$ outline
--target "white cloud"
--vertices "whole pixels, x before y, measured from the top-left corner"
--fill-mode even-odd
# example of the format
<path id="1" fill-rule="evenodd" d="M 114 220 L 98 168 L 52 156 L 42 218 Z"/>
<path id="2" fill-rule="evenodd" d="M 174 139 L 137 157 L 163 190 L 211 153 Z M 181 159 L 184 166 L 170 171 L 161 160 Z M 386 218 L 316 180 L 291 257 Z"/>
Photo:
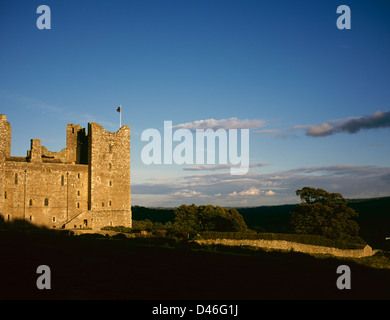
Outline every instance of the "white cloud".
<path id="1" fill-rule="evenodd" d="M 245 190 L 240 192 L 239 194 L 245 196 L 251 196 L 258 195 L 260 194 L 260 190 L 256 188 L 251 188 L 247 190 Z"/>
<path id="2" fill-rule="evenodd" d="M 261 193 L 259 189 L 253 187 L 246 190 L 240 191 L 242 192 L 237 192 L 235 191 L 229 194 L 229 196 L 251 196 L 260 195 L 260 193 Z"/>
<path id="3" fill-rule="evenodd" d="M 265 190 L 260 190 L 257 188 L 255 188 L 253 187 L 246 190 L 239 192 L 234 191 L 228 195 L 233 197 L 240 196 L 258 196 L 263 194 L 267 196 L 272 196 L 276 194 L 274 191 L 270 190 L 264 191 Z"/>
<path id="4" fill-rule="evenodd" d="M 240 120 L 236 117 L 233 117 L 228 119 L 222 119 L 218 120 L 214 119 L 199 120 L 191 122 L 180 124 L 172 127 L 176 129 L 184 128 L 192 130 L 199 129 L 214 129 L 212 130 L 223 129 L 227 130 L 230 129 L 248 129 L 259 128 L 264 126 L 265 120 L 259 120 L 255 119 L 251 120 L 250 119 Z"/>
<path id="5" fill-rule="evenodd" d="M 180 191 L 179 191 L 172 193 L 173 196 L 189 198 L 187 197 L 190 197 L 198 196 L 202 195 L 201 193 L 193 190 L 189 190 L 188 189 Z"/>

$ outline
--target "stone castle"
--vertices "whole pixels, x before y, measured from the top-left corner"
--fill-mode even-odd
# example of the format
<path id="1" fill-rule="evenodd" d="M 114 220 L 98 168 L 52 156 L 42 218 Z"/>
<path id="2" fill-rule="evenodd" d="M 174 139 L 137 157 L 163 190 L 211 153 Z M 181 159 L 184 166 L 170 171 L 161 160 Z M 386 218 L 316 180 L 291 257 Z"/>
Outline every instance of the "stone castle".
<path id="1" fill-rule="evenodd" d="M 124 125 L 115 133 L 108 132 L 103 127 L 96 123 L 88 123 L 88 132 L 78 125 L 68 124 L 66 134 L 66 147 L 59 152 L 52 152 L 47 150 L 38 139 L 31 139 L 31 149 L 27 151 L 27 157 L 19 157 L 11 156 L 11 142 L 12 128 L 5 115 L 0 114 L 0 217 L 6 222 L 21 220 L 39 226 L 54 229 L 89 229 L 98 230 L 104 226 L 132 226 L 131 207 L 130 164 L 130 127 Z"/>

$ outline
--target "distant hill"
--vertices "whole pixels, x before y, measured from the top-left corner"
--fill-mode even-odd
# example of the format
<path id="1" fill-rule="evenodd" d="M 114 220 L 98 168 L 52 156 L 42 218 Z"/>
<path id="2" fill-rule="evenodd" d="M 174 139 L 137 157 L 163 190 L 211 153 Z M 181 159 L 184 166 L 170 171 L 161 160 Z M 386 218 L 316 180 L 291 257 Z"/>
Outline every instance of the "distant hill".
<path id="1" fill-rule="evenodd" d="M 379 248 L 385 250 L 390 250 L 390 240 L 385 240 L 385 237 L 390 237 L 390 197 L 383 197 L 381 198 L 357 199 L 348 199 L 348 205 L 356 211 L 359 215 L 358 222 L 360 226 L 360 235 L 365 240 L 374 248 Z M 286 232 L 286 228 L 290 213 L 297 204 L 287 204 L 285 205 L 250 207 L 237 207 L 235 208 L 243 217 L 248 227 L 260 232 L 266 232 L 279 233 Z M 148 219 L 154 222 L 163 222 L 174 221 L 174 212 L 175 208 L 150 208 L 139 206 L 132 206 L 133 220 L 143 220 Z"/>
<path id="2" fill-rule="evenodd" d="M 359 215 L 358 222 L 360 226 L 360 236 L 375 248 L 378 248 L 390 251 L 390 240 L 385 240 L 385 237 L 390 237 L 390 197 L 382 197 L 384 198 L 358 199 L 348 200 L 348 205 L 356 211 Z"/>
<path id="3" fill-rule="evenodd" d="M 132 216 L 133 220 L 145 220 L 147 219 L 153 222 L 158 222 L 165 223 L 169 221 L 174 221 L 174 212 L 176 208 L 154 208 L 139 206 L 132 206 Z"/>

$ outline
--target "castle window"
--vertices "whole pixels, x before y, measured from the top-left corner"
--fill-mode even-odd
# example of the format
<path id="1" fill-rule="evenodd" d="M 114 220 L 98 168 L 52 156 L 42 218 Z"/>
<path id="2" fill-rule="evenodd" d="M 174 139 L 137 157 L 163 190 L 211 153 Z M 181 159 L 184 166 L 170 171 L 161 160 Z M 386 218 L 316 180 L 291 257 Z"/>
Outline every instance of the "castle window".
<path id="1" fill-rule="evenodd" d="M 109 206 L 113 205 L 112 204 L 111 200 L 110 202 L 109 200 Z"/>
<path id="2" fill-rule="evenodd" d="M 80 196 L 80 191 L 77 191 L 77 195 Z"/>
<path id="3" fill-rule="evenodd" d="M 74 127 L 72 127 L 72 133 L 74 133 Z"/>
<path id="4" fill-rule="evenodd" d="M 5 199 L 7 199 L 7 191 L 5 191 L 4 194 Z"/>
<path id="5" fill-rule="evenodd" d="M 32 216 L 29 216 L 29 220 L 32 220 Z"/>
<path id="6" fill-rule="evenodd" d="M 112 153 L 112 145 L 110 143 L 109 148 L 109 153 Z"/>
<path id="7" fill-rule="evenodd" d="M 109 169 L 113 168 L 112 167 L 112 164 L 110 162 L 109 164 Z"/>
<path id="8" fill-rule="evenodd" d="M 15 184 L 18 184 L 18 175 L 19 174 L 15 173 Z"/>
<path id="9" fill-rule="evenodd" d="M 112 186 L 112 181 L 110 179 L 109 184 L 109 186 Z"/>
<path id="10" fill-rule="evenodd" d="M 80 208 L 80 203 L 77 203 L 77 208 Z"/>
<path id="11" fill-rule="evenodd" d="M 104 207 L 104 202 L 102 202 L 102 207 Z"/>
<path id="12" fill-rule="evenodd" d="M 52 217 L 52 221 L 55 222 L 55 217 Z"/>
<path id="13" fill-rule="evenodd" d="M 29 201 L 29 206 L 32 206 L 33 202 L 31 198 Z M 31 219 L 30 218 L 30 220 L 31 220 Z"/>
<path id="14" fill-rule="evenodd" d="M 49 201 L 47 197 L 44 201 L 44 206 L 48 206 L 49 205 Z"/>
<path id="15" fill-rule="evenodd" d="M 64 186 L 64 177 L 62 174 L 61 179 L 61 186 Z"/>
<path id="16" fill-rule="evenodd" d="M 7 219 L 9 222 L 10 218 L 10 214 L 7 215 Z"/>
<path id="17" fill-rule="evenodd" d="M 77 177 L 80 178 L 80 174 L 79 172 Z"/>

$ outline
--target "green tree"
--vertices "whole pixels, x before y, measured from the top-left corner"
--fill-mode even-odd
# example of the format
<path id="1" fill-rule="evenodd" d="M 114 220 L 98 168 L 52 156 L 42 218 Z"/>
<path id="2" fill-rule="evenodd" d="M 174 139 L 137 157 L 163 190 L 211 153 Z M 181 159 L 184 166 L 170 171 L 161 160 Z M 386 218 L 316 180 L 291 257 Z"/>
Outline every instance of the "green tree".
<path id="1" fill-rule="evenodd" d="M 142 230 L 151 231 L 153 228 L 153 222 L 148 219 L 144 219 L 146 220 L 138 220 L 140 221 L 133 220 L 132 226 L 133 230 Z"/>
<path id="2" fill-rule="evenodd" d="M 176 230 L 194 233 L 205 231 L 235 231 L 246 232 L 247 227 L 243 218 L 235 209 L 229 209 L 218 206 L 207 205 L 197 206 L 193 204 L 191 205 L 182 205 L 175 210 L 175 218 L 174 227 Z"/>
<path id="3" fill-rule="evenodd" d="M 358 237 L 359 229 L 358 223 L 353 219 L 358 217 L 358 213 L 347 206 L 347 201 L 340 193 L 330 193 L 322 189 L 318 189 L 306 187 L 295 192 L 300 197 L 302 202 L 290 213 L 289 226 L 293 232 L 300 234 L 310 234 L 321 235 L 333 239 L 340 239 L 344 240 L 351 239 Z"/>
<path id="4" fill-rule="evenodd" d="M 184 231 L 189 232 L 196 233 L 200 227 L 199 224 L 199 216 L 197 208 L 194 204 L 193 204 L 189 206 L 187 205 L 182 205 L 174 211 L 175 216 L 173 228 L 179 231 Z"/>

